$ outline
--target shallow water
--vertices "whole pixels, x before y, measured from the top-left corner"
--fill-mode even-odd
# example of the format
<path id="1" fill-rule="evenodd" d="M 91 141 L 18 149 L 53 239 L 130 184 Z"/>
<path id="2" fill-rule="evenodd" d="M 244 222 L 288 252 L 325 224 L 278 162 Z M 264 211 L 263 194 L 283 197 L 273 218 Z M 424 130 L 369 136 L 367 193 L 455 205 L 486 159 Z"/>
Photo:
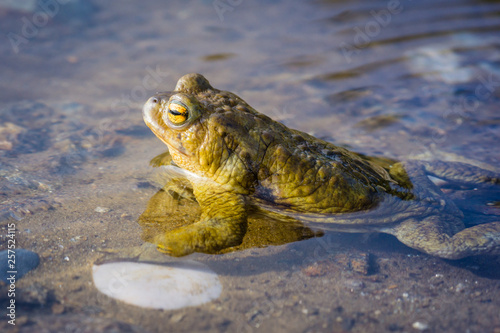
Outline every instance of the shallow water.
<path id="1" fill-rule="evenodd" d="M 120 2 L 74 1 L 54 6 L 51 20 L 30 12 L 0 9 L 0 29 L 4 37 L 0 47 L 0 222 L 2 227 L 1 250 L 8 248 L 8 224 L 15 224 L 16 247 L 34 251 L 40 255 L 40 265 L 17 282 L 17 326 L 1 319 L 2 330 L 37 331 L 108 331 L 112 329 L 136 331 L 318 332 L 443 331 L 496 332 L 500 330 L 500 263 L 497 257 L 444 261 L 409 249 L 388 236 L 332 233 L 302 241 L 217 255 L 194 254 L 189 258 L 206 264 L 219 275 L 223 290 L 219 299 L 204 305 L 172 311 L 147 310 L 121 303 L 99 293 L 92 284 L 91 267 L 103 254 L 103 249 L 125 249 L 143 245 L 138 219 L 153 195 L 164 185 L 148 162 L 166 148 L 143 123 L 140 110 L 146 99 L 157 91 L 171 90 L 180 76 L 193 71 L 204 74 L 215 88 L 233 91 L 258 110 L 290 126 L 359 152 L 398 159 L 416 158 L 466 161 L 487 168 L 498 168 L 500 160 L 499 142 L 500 58 L 500 2 L 496 1 L 223 1 L 154 2 Z M 492 204 L 499 201 L 498 191 L 491 191 L 481 203 L 455 192 L 465 211 L 479 210 L 486 220 L 500 214 Z M 2 286 L 0 300 L 8 302 L 6 286 Z M 476 215 L 469 213 L 468 223 L 474 224 Z"/>

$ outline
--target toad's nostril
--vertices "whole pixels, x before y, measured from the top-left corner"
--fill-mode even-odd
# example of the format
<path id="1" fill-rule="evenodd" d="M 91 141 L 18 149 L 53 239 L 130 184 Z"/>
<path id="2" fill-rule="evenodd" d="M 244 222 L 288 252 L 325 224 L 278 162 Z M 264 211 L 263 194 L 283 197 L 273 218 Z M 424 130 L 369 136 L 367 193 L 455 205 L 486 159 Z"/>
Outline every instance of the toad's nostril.
<path id="1" fill-rule="evenodd" d="M 159 98 L 155 97 L 151 98 L 150 102 L 151 100 L 151 104 L 152 103 L 156 104 L 159 103 Z"/>

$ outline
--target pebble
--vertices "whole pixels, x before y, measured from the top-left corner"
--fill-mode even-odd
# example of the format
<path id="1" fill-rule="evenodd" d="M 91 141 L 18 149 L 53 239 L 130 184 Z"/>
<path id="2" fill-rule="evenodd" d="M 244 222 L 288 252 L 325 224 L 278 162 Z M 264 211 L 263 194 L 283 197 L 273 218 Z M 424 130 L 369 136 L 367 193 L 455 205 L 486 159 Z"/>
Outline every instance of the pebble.
<path id="1" fill-rule="evenodd" d="M 417 321 L 413 323 L 412 326 L 414 328 L 421 331 L 427 330 L 429 328 L 428 324 L 418 321 Z"/>
<path id="2" fill-rule="evenodd" d="M 345 279 L 344 282 L 345 286 L 352 291 L 357 290 L 363 289 L 365 286 L 364 282 L 360 280 L 356 279 Z"/>
<path id="3" fill-rule="evenodd" d="M 190 260 L 177 261 L 161 265 L 157 264 L 134 262 L 113 262 L 93 266 L 92 272 L 94 284 L 98 290 L 108 296 L 129 304 L 145 308 L 170 310 L 203 304 L 218 298 L 222 291 L 222 286 L 216 273 L 209 269 L 206 265 Z"/>
<path id="4" fill-rule="evenodd" d="M 466 285 L 462 283 L 458 283 L 455 288 L 455 291 L 458 293 L 464 292 L 466 289 Z"/>
<path id="5" fill-rule="evenodd" d="M 179 314 L 175 314 L 170 318 L 170 322 L 173 323 L 177 323 L 183 320 L 185 316 L 185 314 L 181 313 L 177 313 Z"/>
<path id="6" fill-rule="evenodd" d="M 370 264 L 370 255 L 367 253 L 342 253 L 335 256 L 335 260 L 340 263 L 353 270 L 353 271 L 363 275 L 367 275 L 371 269 Z"/>
<path id="7" fill-rule="evenodd" d="M 65 309 L 64 305 L 57 303 L 55 304 L 53 304 L 51 308 L 53 314 L 60 314 L 64 313 Z"/>
<path id="8" fill-rule="evenodd" d="M 110 211 L 110 209 L 106 207 L 102 207 L 98 206 L 100 207 L 96 207 L 94 211 L 100 213 L 106 213 Z"/>
<path id="9" fill-rule="evenodd" d="M 13 271 L 18 272 L 15 274 L 16 280 L 21 278 L 30 271 L 34 269 L 38 266 L 40 261 L 37 253 L 24 249 L 19 248 L 20 249 L 11 250 L 10 254 L 7 250 L 0 251 L 0 279 L 8 284 L 9 282 L 7 278 L 14 274 L 7 272 Z M 12 263 L 8 259 L 15 259 L 15 263 L 13 267 L 8 266 Z M 10 255 L 11 257 L 13 253 L 15 255 L 11 258 L 7 257 Z"/>

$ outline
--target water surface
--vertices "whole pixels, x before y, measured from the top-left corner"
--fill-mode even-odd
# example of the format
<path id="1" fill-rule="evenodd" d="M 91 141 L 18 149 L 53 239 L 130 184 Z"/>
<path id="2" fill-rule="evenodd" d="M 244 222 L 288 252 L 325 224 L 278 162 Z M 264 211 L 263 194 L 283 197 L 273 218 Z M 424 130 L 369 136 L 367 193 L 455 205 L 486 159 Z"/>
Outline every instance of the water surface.
<path id="1" fill-rule="evenodd" d="M 0 30 L 4 37 L 0 46 L 0 185 L 1 249 L 6 249 L 8 224 L 16 223 L 16 245 L 40 254 L 41 264 L 16 283 L 22 303 L 17 309 L 19 331 L 27 332 L 45 329 L 57 331 L 84 325 L 94 331 L 107 331 L 114 327 L 139 331 L 348 332 L 412 331 L 416 330 L 488 332 L 500 330 L 500 275 L 498 258 L 472 258 L 459 261 L 443 261 L 407 248 L 389 236 L 328 233 L 321 237 L 275 246 L 252 248 L 216 256 L 197 254 L 190 257 L 206 264 L 220 276 L 224 291 L 219 299 L 201 306 L 172 311 L 147 310 L 117 302 L 97 292 L 92 283 L 91 267 L 105 249 L 130 248 L 144 244 L 138 219 L 162 184 L 148 162 L 166 148 L 143 124 L 140 110 L 146 99 L 157 91 L 171 90 L 180 76 L 193 71 L 204 74 L 216 88 L 234 91 L 256 109 L 290 126 L 362 153 L 397 159 L 420 158 L 464 161 L 488 168 L 499 167 L 500 31 L 500 3 L 496 1 L 226 1 L 124 2 L 75 1 L 61 6 L 46 23 L 29 11 L 0 9 Z M 498 217 L 498 210 L 485 204 L 500 201 L 496 190 L 477 203 L 464 194 L 461 206 L 481 213 L 469 216 L 468 224 Z M 369 262 L 369 272 L 356 271 L 357 262 Z M 2 329 L 13 329 L 2 319 Z M 3 288 L 0 300 L 7 301 Z"/>

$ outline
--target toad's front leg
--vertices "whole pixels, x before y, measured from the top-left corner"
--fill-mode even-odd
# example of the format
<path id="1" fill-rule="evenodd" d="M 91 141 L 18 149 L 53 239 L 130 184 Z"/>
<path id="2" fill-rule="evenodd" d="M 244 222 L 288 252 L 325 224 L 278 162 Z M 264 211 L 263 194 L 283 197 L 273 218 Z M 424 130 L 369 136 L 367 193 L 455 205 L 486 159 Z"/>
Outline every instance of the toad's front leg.
<path id="1" fill-rule="evenodd" d="M 201 207 L 202 211 L 200 220 L 196 223 L 181 227 L 157 236 L 154 241 L 159 251 L 178 257 L 190 254 L 194 252 L 213 253 L 226 248 L 239 245 L 242 241 L 247 229 L 247 214 L 244 196 L 230 192 L 209 190 L 210 191 L 195 191 L 196 197 Z"/>

